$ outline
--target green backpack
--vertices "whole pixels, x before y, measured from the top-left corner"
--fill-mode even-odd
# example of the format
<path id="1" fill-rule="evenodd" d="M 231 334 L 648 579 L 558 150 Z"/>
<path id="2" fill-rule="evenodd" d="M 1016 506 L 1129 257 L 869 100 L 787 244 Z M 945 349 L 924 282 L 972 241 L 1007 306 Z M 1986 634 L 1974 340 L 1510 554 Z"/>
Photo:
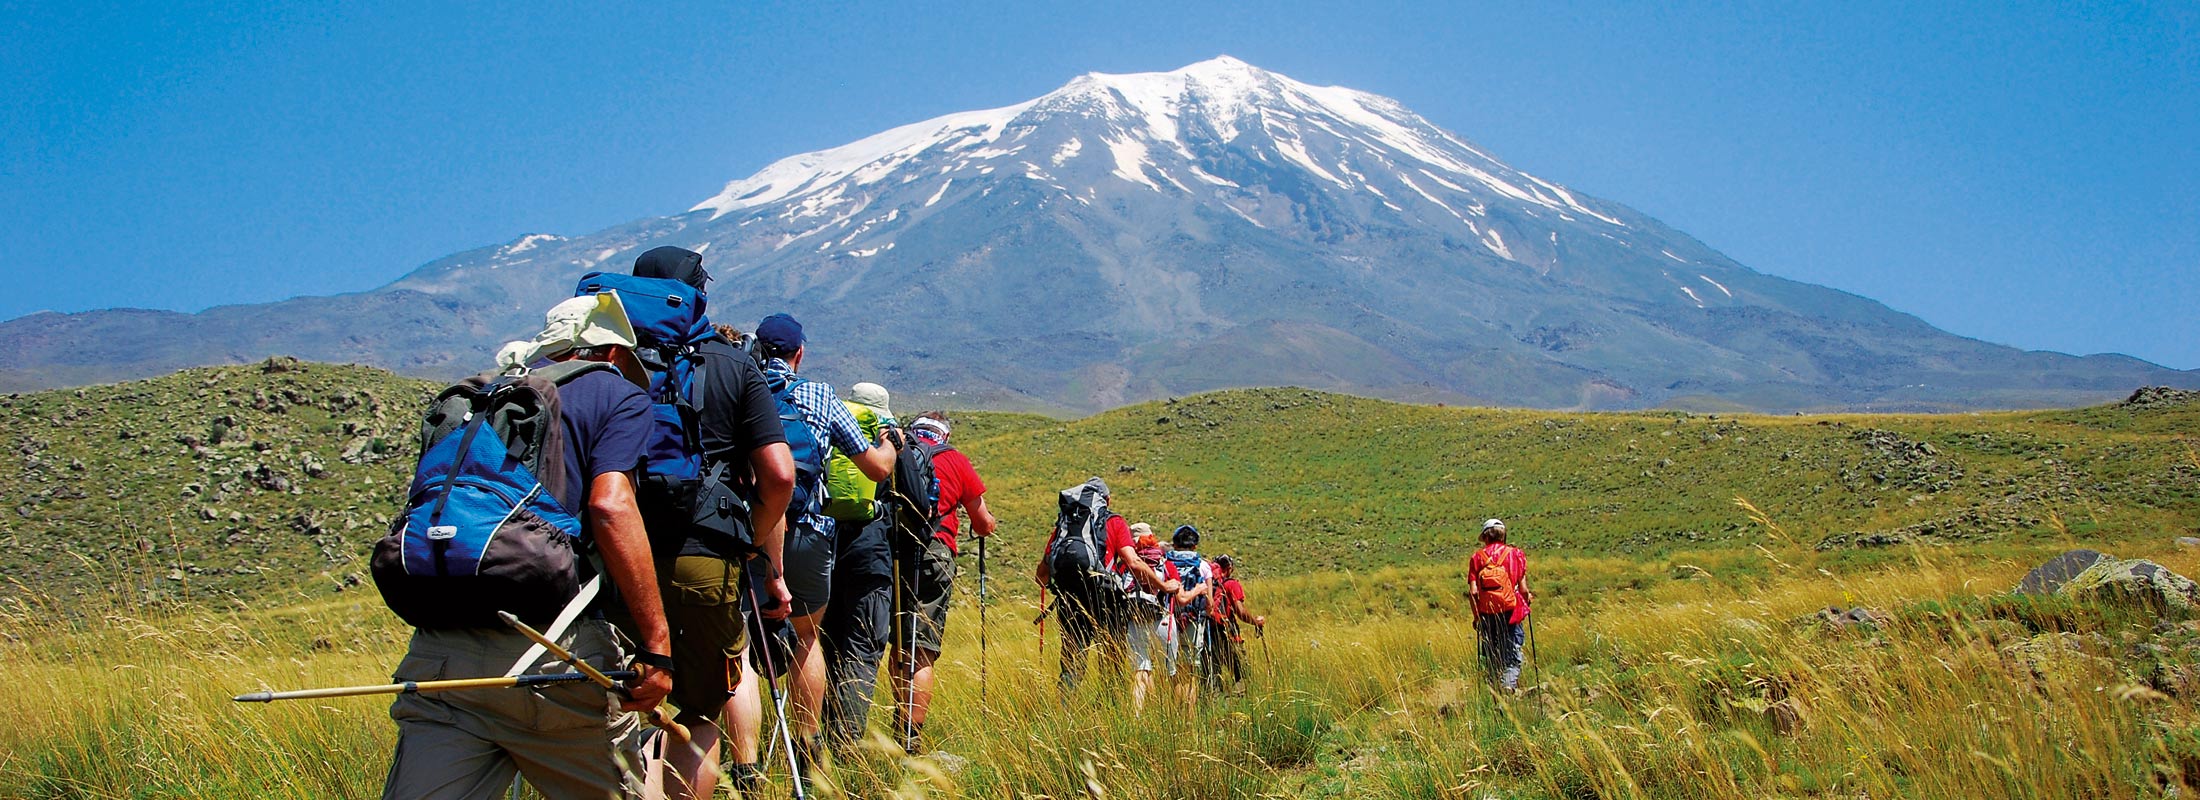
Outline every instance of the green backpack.
<path id="1" fill-rule="evenodd" d="M 878 485 L 863 474 L 849 456 L 836 450 L 827 467 L 827 500 L 824 505 L 824 512 L 837 521 L 858 524 L 866 523 L 876 518 Z M 876 441 L 883 420 L 873 407 L 843 400 L 844 404 L 858 422 L 867 440 Z"/>

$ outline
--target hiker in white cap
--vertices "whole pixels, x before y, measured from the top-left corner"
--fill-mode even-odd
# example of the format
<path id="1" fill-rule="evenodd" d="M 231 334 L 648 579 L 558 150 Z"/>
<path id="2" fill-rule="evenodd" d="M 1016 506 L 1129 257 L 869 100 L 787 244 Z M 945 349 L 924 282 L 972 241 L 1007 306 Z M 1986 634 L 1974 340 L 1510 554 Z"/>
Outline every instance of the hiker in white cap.
<path id="1" fill-rule="evenodd" d="M 881 666 L 886 651 L 892 603 L 892 569 L 889 531 L 892 521 L 880 495 L 880 482 L 869 478 L 846 453 L 836 453 L 828 464 L 826 512 L 837 528 L 830 601 L 819 629 L 828 683 L 825 694 L 822 727 L 830 747 L 845 748 L 863 739 Z M 895 425 L 887 389 L 876 383 L 863 382 L 852 385 L 843 403 L 870 441 Z"/>
<path id="2" fill-rule="evenodd" d="M 1502 520 L 1493 518 L 1484 522 L 1480 535 L 1483 546 L 1470 557 L 1468 596 L 1474 607 L 1480 664 L 1486 678 L 1506 691 L 1516 691 L 1522 665 L 1526 622 L 1533 593 L 1528 589 L 1524 551 L 1507 543 L 1507 526 Z"/>
<path id="3" fill-rule="evenodd" d="M 552 367 L 556 362 L 583 360 L 635 365 L 633 332 L 616 296 L 607 294 L 566 300 L 548 313 L 544 330 L 532 340 L 509 343 L 497 354 L 500 373 L 532 372 L 555 386 L 564 452 L 541 456 L 562 467 L 562 478 L 542 484 L 559 508 L 581 518 L 578 548 L 595 553 L 633 624 L 631 641 L 598 614 L 583 614 L 562 631 L 553 624 L 547 632 L 575 656 L 599 668 L 637 670 L 623 700 L 592 684 L 565 684 L 533 691 L 468 691 L 400 695 L 390 709 L 399 731 L 384 798 L 490 798 L 502 795 L 517 773 L 547 797 L 629 797 L 641 794 L 641 735 L 634 711 L 656 708 L 673 686 L 670 637 L 644 524 L 637 507 L 633 471 L 641 461 L 653 423 L 651 404 L 628 373 Z M 418 627 L 392 677 L 400 681 L 569 670 L 547 655 L 516 663 L 531 641 L 505 626 L 431 626 Z M 448 605 L 461 606 L 469 599 L 459 594 Z"/>

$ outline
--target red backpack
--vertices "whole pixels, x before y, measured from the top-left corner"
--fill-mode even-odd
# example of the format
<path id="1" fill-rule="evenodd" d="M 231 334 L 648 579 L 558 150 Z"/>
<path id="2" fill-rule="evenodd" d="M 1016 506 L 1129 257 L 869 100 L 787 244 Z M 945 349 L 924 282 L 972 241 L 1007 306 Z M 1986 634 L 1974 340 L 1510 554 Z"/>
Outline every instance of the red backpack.
<path id="1" fill-rule="evenodd" d="M 1480 564 L 1472 576 L 1477 588 L 1475 603 L 1477 614 L 1511 614 L 1519 607 L 1520 601 L 1515 584 L 1505 562 L 1510 560 L 1511 548 L 1501 545 L 1497 548 L 1486 549 L 1477 553 Z"/>

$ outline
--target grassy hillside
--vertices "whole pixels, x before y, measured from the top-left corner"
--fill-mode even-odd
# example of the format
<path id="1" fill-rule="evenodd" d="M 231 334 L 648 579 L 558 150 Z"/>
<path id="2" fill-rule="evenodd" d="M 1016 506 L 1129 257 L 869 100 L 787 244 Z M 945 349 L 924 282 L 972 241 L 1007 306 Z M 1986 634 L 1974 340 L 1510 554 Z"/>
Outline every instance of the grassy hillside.
<path id="1" fill-rule="evenodd" d="M 2192 439 L 2200 428 L 2200 402 L 2043 412 L 1951 415 L 1783 417 L 1674 413 L 1577 414 L 1410 405 L 1291 389 L 1229 391 L 1128 407 L 1072 422 L 1019 414 L 965 413 L 955 441 L 978 462 L 1006 528 L 992 555 L 1004 569 L 1027 570 L 1054 516 L 1054 492 L 1096 474 L 1110 481 L 1119 511 L 1164 530 L 1190 522 L 1209 534 L 1210 550 L 1251 556 L 1250 571 L 1271 576 L 1456 561 L 1472 550 L 1476 522 L 1504 516 L 1522 542 L 1541 550 L 1656 560 L 1678 552 L 1740 548 L 1754 533 L 1732 500 L 1745 496 L 1841 563 L 1871 563 L 1901 550 L 1893 544 L 2044 540 L 2052 513 L 2074 534 L 2191 534 L 2200 503 Z M 20 468 L 0 473 L 10 547 L 0 548 L 0 570 L 30 588 L 55 595 L 100 590 L 164 601 L 198 596 L 320 596 L 358 585 L 365 551 L 386 525 L 410 472 L 416 415 L 436 386 L 372 369 L 277 361 L 251 366 L 189 370 L 156 380 L 0 398 L 0 436 Z"/>
<path id="2" fill-rule="evenodd" d="M 959 414 L 956 441 L 980 466 L 1005 527 L 988 554 L 993 579 L 982 653 L 975 580 L 959 582 L 933 738 L 966 765 L 867 754 L 837 774 L 849 796 L 1027 797 L 1043 796 L 1391 798 L 2158 797 L 2200 785 L 2200 622 L 2109 604 L 2006 596 L 2023 571 L 2059 549 L 2088 545 L 2200 575 L 2200 551 L 2172 541 L 2200 531 L 2200 405 L 2181 394 L 2073 411 L 1949 416 L 1782 417 L 1670 414 L 1570 414 L 1411 406 L 1289 389 L 1226 392 L 1134 406 L 1076 421 L 1007 414 Z M 155 381 L 0 399 L 0 431 L 23 468 L 0 473 L 0 495 L 14 505 L 0 553 L 0 666 L 17 680 L 0 713 L 0 797 L 374 797 L 394 733 L 378 698 L 241 707 L 226 698 L 241 691 L 376 682 L 395 663 L 407 633 L 365 585 L 347 588 L 410 466 L 411 418 L 432 386 L 367 369 L 283 363 L 185 372 Z M 1184 712 L 1127 714 L 1119 686 L 1096 680 L 1065 705 L 1054 696 L 1052 632 L 1033 628 L 1037 589 L 1023 578 L 1053 516 L 1053 493 L 1094 473 L 1106 477 L 1132 519 L 1201 525 L 1216 551 L 1245 556 L 1254 607 L 1272 619 L 1267 639 L 1248 641 L 1254 674 L 1248 693 Z M 1531 550 L 1539 593 L 1534 694 L 1502 700 L 1481 691 L 1459 586 L 1475 522 L 1502 515 Z M 1874 623 L 1833 628 L 1814 615 L 1826 606 L 1873 608 Z"/>

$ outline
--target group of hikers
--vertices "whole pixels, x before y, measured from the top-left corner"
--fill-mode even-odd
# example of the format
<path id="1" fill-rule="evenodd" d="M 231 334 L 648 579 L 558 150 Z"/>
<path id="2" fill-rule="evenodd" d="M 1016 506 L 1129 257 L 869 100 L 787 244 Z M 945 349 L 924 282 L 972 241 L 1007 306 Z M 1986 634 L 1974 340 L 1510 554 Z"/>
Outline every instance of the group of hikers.
<path id="1" fill-rule="evenodd" d="M 764 694 L 779 708 L 779 739 L 798 778 L 866 735 L 882 660 L 891 678 L 894 730 L 910 753 L 921 752 L 965 516 L 981 547 L 997 525 L 975 466 L 950 444 L 954 423 L 944 411 L 896 418 L 884 386 L 858 382 L 844 400 L 832 386 L 800 377 L 808 351 L 802 323 L 775 313 L 745 333 L 706 316 L 708 275 L 697 252 L 662 246 L 640 255 L 631 274 L 589 273 L 572 298 L 553 306 L 538 337 L 505 345 L 494 369 L 441 392 L 422 421 L 420 459 L 405 511 L 375 548 L 373 574 L 387 604 L 417 629 L 394 679 L 418 683 L 452 676 L 620 671 L 616 692 L 577 683 L 534 684 L 531 691 L 404 692 L 391 708 L 400 732 L 384 792 L 389 798 L 489 798 L 512 786 L 516 775 L 549 797 L 712 796 L 722 775 L 744 794 L 762 784 Z M 628 711 L 653 714 L 668 734 L 648 734 Z"/>
<path id="2" fill-rule="evenodd" d="M 1201 534 L 1191 525 L 1178 526 L 1165 550 L 1149 523 L 1128 523 L 1110 508 L 1111 493 L 1103 480 L 1096 477 L 1060 493 L 1058 518 L 1034 577 L 1044 593 L 1052 591 L 1060 629 L 1060 679 L 1064 692 L 1077 688 L 1093 650 L 1107 664 L 1129 664 L 1133 672 L 1130 690 L 1133 709 L 1141 712 L 1152 689 L 1156 661 L 1173 683 L 1177 698 L 1187 706 L 1195 705 L 1202 685 L 1218 688 L 1242 686 L 1244 675 L 1242 622 L 1262 632 L 1266 619 L 1249 611 L 1232 555 L 1208 559 L 1199 553 Z"/>
<path id="3" fill-rule="evenodd" d="M 709 321 L 702 255 L 674 246 L 643 252 L 630 274 L 588 273 L 533 339 L 505 344 L 493 369 L 439 392 L 421 421 L 419 462 L 403 510 L 373 550 L 372 575 L 387 605 L 416 629 L 394 673 L 398 738 L 385 786 L 385 798 L 495 798 L 521 779 L 549 798 L 712 797 L 722 777 L 744 797 L 762 787 L 766 752 L 786 757 L 798 798 L 810 775 L 868 735 L 880 667 L 890 675 L 892 734 L 909 754 L 926 753 L 925 731 L 967 517 L 979 553 L 981 604 L 986 540 L 998 526 L 973 463 L 952 445 L 953 420 L 941 410 L 897 418 L 883 385 L 856 382 L 846 394 L 800 375 L 808 351 L 802 323 L 774 313 L 746 332 Z M 1233 557 L 1205 558 L 1196 527 L 1177 526 L 1165 548 L 1149 523 L 1131 524 L 1111 509 L 1108 486 L 1097 477 L 1059 493 L 1059 513 L 1034 577 L 1059 624 L 1062 691 L 1075 691 L 1095 649 L 1106 664 L 1131 664 L 1130 703 L 1142 711 L 1159 666 L 1188 706 L 1202 689 L 1240 688 L 1245 676 L 1241 622 L 1261 632 L 1266 619 L 1249 611 Z M 1491 519 L 1473 563 L 1478 632 L 1499 646 L 1506 688 L 1518 681 L 1520 626 L 1528 611 L 1524 559 Z M 528 691 L 428 691 L 486 683 L 453 677 L 499 675 Z M 776 742 L 764 729 L 766 698 L 777 709 Z"/>

